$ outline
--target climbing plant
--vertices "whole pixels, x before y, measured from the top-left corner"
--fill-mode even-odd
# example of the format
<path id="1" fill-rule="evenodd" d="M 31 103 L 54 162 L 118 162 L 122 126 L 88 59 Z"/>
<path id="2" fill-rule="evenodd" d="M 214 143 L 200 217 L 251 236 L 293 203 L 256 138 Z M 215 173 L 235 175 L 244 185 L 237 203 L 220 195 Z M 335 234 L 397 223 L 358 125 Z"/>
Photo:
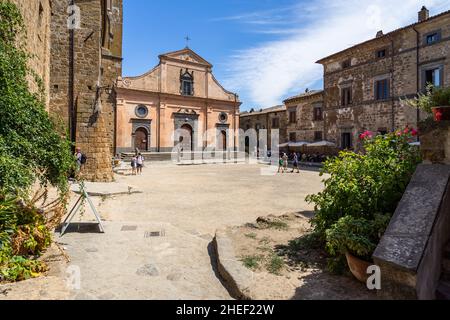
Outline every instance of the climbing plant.
<path id="1" fill-rule="evenodd" d="M 62 137 L 64 133 L 57 130 L 58 126 L 52 120 L 46 110 L 43 95 L 42 82 L 28 66 L 29 55 L 24 47 L 25 31 L 22 17 L 17 7 L 8 1 L 0 0 L 0 187 L 1 193 L 24 193 L 37 179 L 43 184 L 52 184 L 64 192 L 67 188 L 67 175 L 73 164 L 70 141 Z M 36 92 L 32 92 L 29 87 L 30 78 L 34 80 L 38 88 Z"/>
<path id="2" fill-rule="evenodd" d="M 68 174 L 75 163 L 71 151 L 71 144 L 65 137 L 66 133 L 60 130 L 61 126 L 51 119 L 45 107 L 43 86 L 42 82 L 29 66 L 28 62 L 31 57 L 24 48 L 26 37 L 23 19 L 16 5 L 7 0 L 0 0 L 0 282 L 21 280 L 36 276 L 46 269 L 45 264 L 33 259 L 50 245 L 50 219 L 45 211 L 37 209 L 29 195 L 32 187 L 37 180 L 44 187 L 51 185 L 58 188 L 62 199 L 68 190 Z M 37 90 L 30 90 L 29 82 L 36 84 Z"/>

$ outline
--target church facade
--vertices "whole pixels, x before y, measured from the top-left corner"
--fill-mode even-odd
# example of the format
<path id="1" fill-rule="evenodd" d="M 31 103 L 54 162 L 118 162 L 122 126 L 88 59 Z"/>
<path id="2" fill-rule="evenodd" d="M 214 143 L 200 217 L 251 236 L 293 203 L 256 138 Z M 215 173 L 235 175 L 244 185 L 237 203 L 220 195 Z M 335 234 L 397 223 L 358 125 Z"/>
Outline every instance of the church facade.
<path id="1" fill-rule="evenodd" d="M 141 76 L 119 78 L 116 90 L 117 97 L 116 132 L 116 153 L 140 151 L 145 152 L 172 152 L 175 146 L 180 145 L 184 151 L 200 151 L 210 146 L 218 147 L 223 150 L 237 150 L 239 143 L 238 137 L 236 133 L 239 128 L 239 112 L 241 103 L 237 94 L 228 91 L 221 86 L 212 73 L 212 65 L 189 48 L 160 55 L 160 63 L 154 68 Z"/>

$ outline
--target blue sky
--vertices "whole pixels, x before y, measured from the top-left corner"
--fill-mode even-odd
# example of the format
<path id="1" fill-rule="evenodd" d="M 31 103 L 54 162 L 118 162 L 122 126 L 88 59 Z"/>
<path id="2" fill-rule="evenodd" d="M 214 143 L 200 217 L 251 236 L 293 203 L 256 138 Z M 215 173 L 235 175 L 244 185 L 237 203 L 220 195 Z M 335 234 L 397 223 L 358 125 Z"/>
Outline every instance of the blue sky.
<path id="1" fill-rule="evenodd" d="M 388 2 L 375 0 L 319 0 L 315 1 L 293 0 L 170 0 L 163 1 L 148 0 L 124 0 L 124 77 L 142 74 L 157 64 L 159 54 L 184 48 L 186 44 L 184 39 L 188 34 L 191 39 L 189 46 L 199 54 L 214 65 L 213 71 L 216 77 L 227 89 L 238 93 L 243 103 L 242 109 L 267 107 L 282 103 L 283 99 L 302 92 L 307 88 L 313 89 L 322 88 L 322 66 L 314 64 L 317 60 L 327 55 L 368 39 L 373 38 L 378 30 L 390 31 L 394 29 L 413 22 L 417 19 L 417 11 L 426 4 L 432 15 L 450 9 L 450 0 L 405 0 Z"/>

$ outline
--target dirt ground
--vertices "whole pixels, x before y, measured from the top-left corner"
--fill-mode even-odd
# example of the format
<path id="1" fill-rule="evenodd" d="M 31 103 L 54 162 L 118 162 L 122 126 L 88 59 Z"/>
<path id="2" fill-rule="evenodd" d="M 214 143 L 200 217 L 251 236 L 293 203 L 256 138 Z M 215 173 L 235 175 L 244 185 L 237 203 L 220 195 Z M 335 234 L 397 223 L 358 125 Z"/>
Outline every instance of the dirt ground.
<path id="1" fill-rule="evenodd" d="M 249 289 L 253 299 L 300 300 L 355 300 L 376 299 L 376 294 L 366 288 L 365 284 L 358 282 L 351 274 L 337 275 L 332 274 L 326 270 L 327 257 L 326 252 L 319 248 L 312 248 L 300 244 L 300 237 L 310 233 L 311 229 L 309 221 L 312 216 L 312 212 L 305 211 L 285 215 L 279 218 L 272 216 L 258 219 L 256 223 L 250 223 L 240 227 L 229 228 L 229 234 L 233 243 L 236 255 L 242 262 L 244 266 L 254 271 L 254 276 L 258 278 L 254 287 Z"/>

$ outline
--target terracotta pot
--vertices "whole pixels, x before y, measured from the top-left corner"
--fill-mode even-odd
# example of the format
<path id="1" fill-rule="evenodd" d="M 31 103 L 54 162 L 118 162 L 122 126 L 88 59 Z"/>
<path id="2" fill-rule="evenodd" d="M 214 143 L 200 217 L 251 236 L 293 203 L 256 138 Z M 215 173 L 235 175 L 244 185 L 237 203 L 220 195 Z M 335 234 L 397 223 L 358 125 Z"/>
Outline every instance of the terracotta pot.
<path id="1" fill-rule="evenodd" d="M 440 107 L 436 107 L 432 108 L 433 115 L 436 122 L 439 122 L 443 120 L 450 120 L 450 106 L 438 106 Z"/>
<path id="2" fill-rule="evenodd" d="M 361 282 L 366 283 L 369 275 L 367 273 L 367 269 L 373 264 L 370 262 L 368 262 L 358 258 L 349 253 L 346 253 L 346 257 L 348 265 L 352 274 Z"/>

